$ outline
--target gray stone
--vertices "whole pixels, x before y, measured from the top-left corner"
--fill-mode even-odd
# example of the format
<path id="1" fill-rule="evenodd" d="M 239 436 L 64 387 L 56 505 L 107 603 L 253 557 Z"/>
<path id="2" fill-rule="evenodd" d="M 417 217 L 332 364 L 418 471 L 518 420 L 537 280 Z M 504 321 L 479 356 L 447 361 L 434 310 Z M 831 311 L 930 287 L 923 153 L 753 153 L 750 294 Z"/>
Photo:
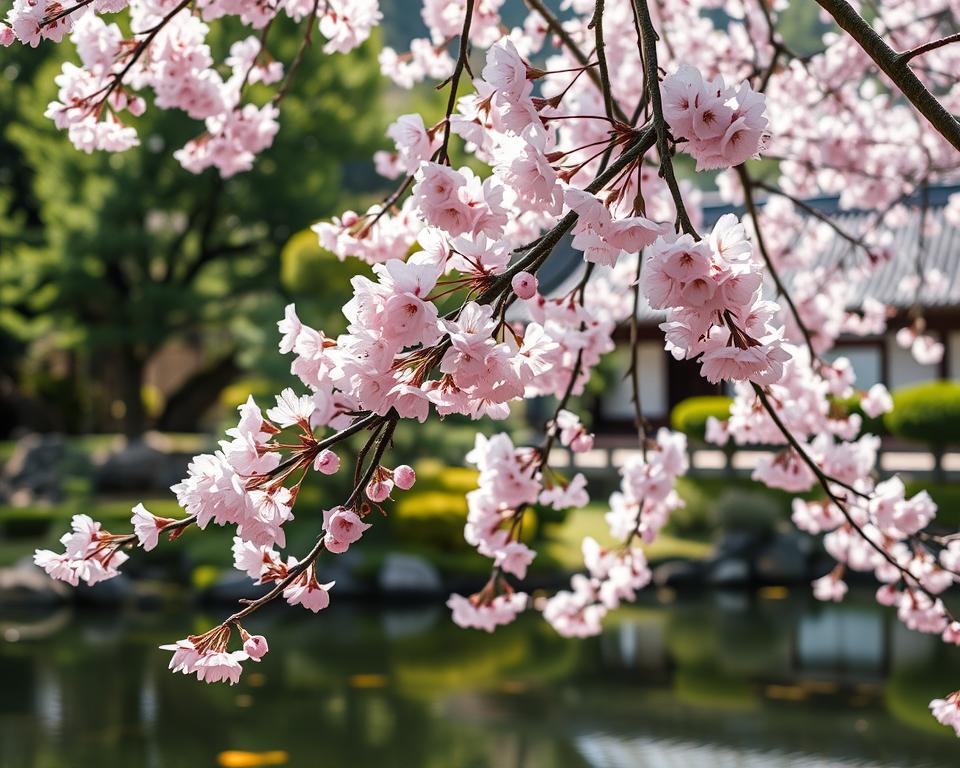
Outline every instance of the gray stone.
<path id="1" fill-rule="evenodd" d="M 167 460 L 165 454 L 150 446 L 144 440 L 137 440 L 129 443 L 121 449 L 108 455 L 96 469 L 94 480 L 97 491 L 139 491 L 156 489 L 156 478 L 159 467 Z"/>
<path id="2" fill-rule="evenodd" d="M 741 586 L 750 582 L 750 563 L 740 558 L 724 558 L 716 561 L 711 565 L 707 578 L 709 584 L 720 587 L 729 586 Z"/>
<path id="3" fill-rule="evenodd" d="M 13 454 L 0 471 L 0 501 L 17 506 L 27 506 L 39 503 L 57 503 L 63 499 L 62 480 L 64 467 L 68 454 L 67 444 L 62 436 L 54 434 L 30 434 L 18 440 Z"/>
<path id="4" fill-rule="evenodd" d="M 120 449 L 111 453 L 101 460 L 94 473 L 94 485 L 98 492 L 123 492 L 164 491 L 184 477 L 191 458 L 190 454 L 172 453 L 157 449 L 141 438 L 130 442 Z"/>
<path id="5" fill-rule="evenodd" d="M 751 557 L 762 544 L 762 538 L 753 532 L 741 530 L 733 530 L 724 533 L 716 548 L 717 558 L 734 557 Z"/>
<path id="6" fill-rule="evenodd" d="M 40 568 L 29 562 L 22 562 L 13 566 L 0 569 L 0 604 L 9 605 L 53 605 L 67 601 L 70 597 L 70 588 L 61 582 L 52 579 Z"/>
<path id="7" fill-rule="evenodd" d="M 378 584 L 383 592 L 394 593 L 427 593 L 432 594 L 442 592 L 444 588 L 441 576 L 433 565 L 422 558 L 408 554 L 398 553 L 391 553 L 386 557 L 378 575 Z"/>
<path id="8" fill-rule="evenodd" d="M 813 547 L 809 537 L 796 533 L 779 535 L 759 552 L 755 558 L 754 565 L 757 578 L 765 583 L 788 584 L 803 581 L 809 579 L 810 561 Z"/>
<path id="9" fill-rule="evenodd" d="M 660 587 L 666 586 L 675 588 L 693 586 L 699 584 L 702 580 L 702 565 L 696 562 L 683 560 L 676 560 L 657 565 L 653 570 L 652 575 L 654 584 Z"/>

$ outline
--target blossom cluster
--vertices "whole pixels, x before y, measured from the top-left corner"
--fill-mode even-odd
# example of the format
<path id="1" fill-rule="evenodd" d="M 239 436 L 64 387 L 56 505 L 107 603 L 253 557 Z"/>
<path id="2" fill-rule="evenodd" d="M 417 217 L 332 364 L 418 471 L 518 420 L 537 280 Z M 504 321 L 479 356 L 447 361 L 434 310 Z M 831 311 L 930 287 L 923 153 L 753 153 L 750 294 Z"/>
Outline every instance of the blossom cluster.
<path id="1" fill-rule="evenodd" d="M 649 583 L 651 575 L 641 544 L 652 542 L 673 511 L 683 505 L 674 487 L 676 479 L 688 470 L 686 437 L 662 428 L 643 457 L 633 458 L 621 469 L 621 489 L 610 496 L 610 510 L 606 515 L 610 535 L 619 545 L 612 548 L 604 547 L 591 537 L 585 538 L 582 547 L 587 574 L 576 574 L 571 580 L 571 589 L 558 592 L 540 605 L 544 617 L 559 634 L 570 637 L 584 637 L 598 634 L 607 611 L 617 608 L 623 600 L 632 601 L 637 591 Z"/>
<path id="2" fill-rule="evenodd" d="M 683 65 L 674 73 L 666 77 L 662 83 L 664 116 L 674 136 L 681 145 L 697 162 L 696 171 L 737 166 L 752 157 L 757 157 L 766 146 L 770 138 L 765 110 L 767 104 L 762 94 L 755 92 L 746 81 L 735 87 L 726 86 L 722 75 L 718 75 L 710 82 L 705 81 L 700 71 L 693 66 Z"/>
<path id="3" fill-rule="evenodd" d="M 734 214 L 725 214 L 717 222 L 708 240 L 696 240 L 689 234 L 660 236 L 649 249 L 641 280 L 644 293 L 653 308 L 668 310 L 666 321 L 660 327 L 665 331 L 668 349 L 676 359 L 700 359 L 702 375 L 712 383 L 728 380 L 753 382 L 766 385 L 776 383 L 783 376 L 783 365 L 790 357 L 783 344 L 783 329 L 772 324 L 779 306 L 762 298 L 763 271 L 743 227 Z"/>

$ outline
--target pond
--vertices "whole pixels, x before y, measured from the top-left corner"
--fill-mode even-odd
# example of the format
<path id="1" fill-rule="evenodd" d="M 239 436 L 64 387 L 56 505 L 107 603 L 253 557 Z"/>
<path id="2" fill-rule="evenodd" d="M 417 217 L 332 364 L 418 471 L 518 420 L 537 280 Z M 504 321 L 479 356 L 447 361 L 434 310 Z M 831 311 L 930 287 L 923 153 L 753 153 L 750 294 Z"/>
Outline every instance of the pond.
<path id="1" fill-rule="evenodd" d="M 927 715 L 926 701 L 960 685 L 960 656 L 933 639 L 908 632 L 862 594 L 841 605 L 816 604 L 805 594 L 770 588 L 759 593 L 721 593 L 682 598 L 663 593 L 615 615 L 601 637 L 579 642 L 559 639 L 534 615 L 489 636 L 452 627 L 442 605 L 396 609 L 340 602 L 318 617 L 291 609 L 269 612 L 247 628 L 267 634 L 273 649 L 258 666 L 250 663 L 237 687 L 211 686 L 165 671 L 167 655 L 155 646 L 210 627 L 216 613 L 127 611 L 119 614 L 68 609 L 0 616 L 0 767 L 5 768 L 190 768 L 269 765 L 376 768 L 630 768 L 754 766 L 758 768 L 911 768 L 958 765 L 959 743 Z"/>

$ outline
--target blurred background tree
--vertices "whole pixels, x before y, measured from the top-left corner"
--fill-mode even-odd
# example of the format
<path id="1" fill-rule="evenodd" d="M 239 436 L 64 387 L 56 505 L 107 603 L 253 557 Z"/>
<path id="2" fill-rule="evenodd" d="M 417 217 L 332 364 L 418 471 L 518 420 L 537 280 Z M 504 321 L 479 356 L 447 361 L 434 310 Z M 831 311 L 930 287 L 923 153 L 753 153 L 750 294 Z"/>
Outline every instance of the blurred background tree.
<path id="1" fill-rule="evenodd" d="M 71 46 L 41 46 L 42 53 L 17 47 L 4 50 L 0 64 L 0 380 L 0 433 L 21 426 L 72 431 L 120 431 L 134 437 L 151 427 L 173 431 L 196 430 L 201 417 L 243 369 L 267 359 L 276 342 L 275 323 L 286 301 L 300 296 L 318 309 L 341 306 L 341 297 L 325 297 L 324 270 L 344 267 L 323 251 L 306 252 L 302 234 L 281 269 L 281 251 L 291 236 L 322 217 L 336 213 L 380 186 L 368 158 L 383 141 L 376 39 L 347 56 L 327 56 L 312 46 L 282 106 L 281 128 L 272 148 L 259 158 L 253 170 L 222 181 L 213 170 L 196 176 L 183 170 L 170 155 L 202 128 L 181 113 L 149 109 L 137 122 L 142 145 L 122 154 L 79 153 L 42 113 L 55 94 L 53 79 L 64 58 L 73 58 Z M 295 25 L 276 23 L 266 45 L 277 59 L 291 61 L 302 39 Z M 289 363 L 274 356 L 273 373 L 282 375 Z M 222 26 L 210 45 L 231 38 Z M 249 92 L 261 101 L 270 97 L 270 90 Z"/>

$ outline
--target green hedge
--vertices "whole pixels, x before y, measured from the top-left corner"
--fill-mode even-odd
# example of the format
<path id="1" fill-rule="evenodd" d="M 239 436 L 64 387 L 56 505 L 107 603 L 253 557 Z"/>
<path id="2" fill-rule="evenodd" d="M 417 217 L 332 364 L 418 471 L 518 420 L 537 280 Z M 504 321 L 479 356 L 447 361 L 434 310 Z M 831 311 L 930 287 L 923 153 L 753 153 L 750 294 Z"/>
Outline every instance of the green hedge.
<path id="1" fill-rule="evenodd" d="M 936 381 L 900 389 L 892 393 L 895 408 L 884 416 L 884 426 L 894 436 L 926 443 L 938 447 L 960 442 L 960 384 L 946 381 Z"/>
<path id="2" fill-rule="evenodd" d="M 701 441 L 705 440 L 706 424 L 709 417 L 714 417 L 720 420 L 729 418 L 732 398 L 724 396 L 702 396 L 689 398 L 677 404 L 672 410 L 670 419 L 672 428 L 688 436 Z"/>
<path id="3" fill-rule="evenodd" d="M 861 417 L 862 423 L 860 434 L 870 434 L 881 436 L 887 434 L 883 415 L 871 418 L 862 410 L 860 394 L 854 394 L 846 398 L 831 398 L 831 407 L 836 414 L 845 417 L 856 413 Z"/>
<path id="4" fill-rule="evenodd" d="M 462 536 L 467 514 L 466 494 L 477 487 L 478 472 L 472 469 L 445 466 L 440 462 L 428 459 L 416 463 L 417 481 L 413 489 L 395 496 L 397 500 L 389 515 L 391 531 L 394 540 L 449 551 L 466 551 L 471 549 Z M 538 532 L 539 522 L 535 511 L 527 510 L 523 521 L 522 540 L 530 542 Z"/>

